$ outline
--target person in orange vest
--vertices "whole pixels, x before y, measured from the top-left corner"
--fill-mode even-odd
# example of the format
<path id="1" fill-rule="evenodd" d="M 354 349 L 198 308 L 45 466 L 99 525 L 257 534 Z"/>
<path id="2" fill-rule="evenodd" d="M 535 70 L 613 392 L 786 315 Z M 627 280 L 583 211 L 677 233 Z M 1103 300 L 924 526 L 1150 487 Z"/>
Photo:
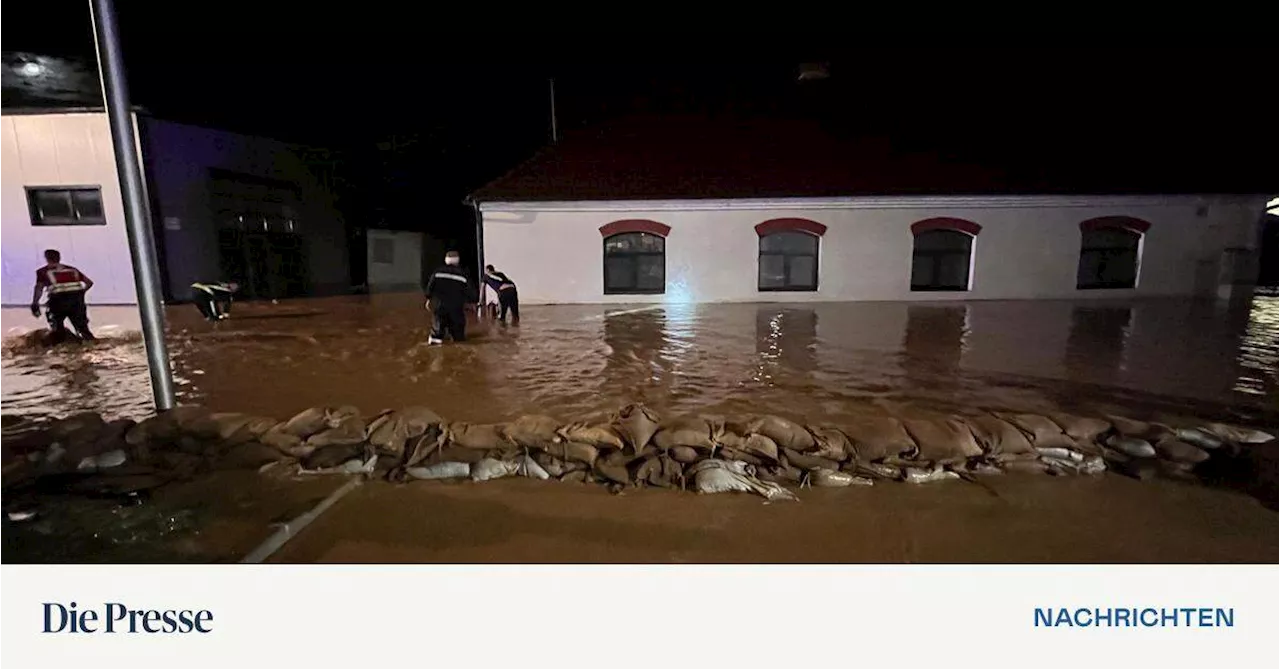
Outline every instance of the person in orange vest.
<path id="1" fill-rule="evenodd" d="M 77 268 L 61 263 L 61 255 L 58 250 L 50 249 L 44 252 L 46 264 L 37 270 L 31 309 L 34 316 L 40 317 L 40 297 L 47 291 L 46 316 L 54 342 L 66 339 L 69 333 L 63 322 L 69 320 L 77 335 L 82 339 L 91 340 L 96 339 L 89 329 L 85 294 L 93 285 L 93 281 Z"/>

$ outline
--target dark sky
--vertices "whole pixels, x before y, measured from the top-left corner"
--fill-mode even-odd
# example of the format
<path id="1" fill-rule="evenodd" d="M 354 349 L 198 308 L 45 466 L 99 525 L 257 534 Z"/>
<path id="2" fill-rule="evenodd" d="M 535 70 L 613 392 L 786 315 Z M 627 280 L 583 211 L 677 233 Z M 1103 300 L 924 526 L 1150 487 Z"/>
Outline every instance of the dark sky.
<path id="1" fill-rule="evenodd" d="M 318 16 L 319 4 L 232 0 L 198 5 L 118 0 L 133 100 L 161 117 L 366 153 L 393 136 L 411 144 L 397 159 L 383 155 L 378 179 L 398 183 L 400 195 L 375 197 L 403 207 L 430 182 L 430 194 L 451 206 L 471 190 L 500 175 L 547 142 L 549 131 L 547 77 L 556 76 L 560 129 L 569 130 L 631 112 L 722 112 L 769 116 L 821 115 L 838 132 L 892 137 L 900 145 L 994 162 L 1060 161 L 1078 166 L 1101 160 L 1227 174 L 1243 189 L 1277 186 L 1277 40 L 1273 22 L 1258 20 L 1259 33 L 1236 21 L 1228 31 L 1206 21 L 1172 33 L 1165 25 L 1064 39 L 1043 34 L 1044 22 L 1007 43 L 954 29 L 945 40 L 918 34 L 905 37 L 862 29 L 785 43 L 744 35 L 720 46 L 708 35 L 585 38 L 590 30 L 509 32 L 376 2 Z M 5 7 L 4 49 L 93 58 L 93 44 L 85 1 L 45 0 Z M 813 85 L 797 86 L 794 69 L 801 60 L 830 60 L 832 79 Z"/>

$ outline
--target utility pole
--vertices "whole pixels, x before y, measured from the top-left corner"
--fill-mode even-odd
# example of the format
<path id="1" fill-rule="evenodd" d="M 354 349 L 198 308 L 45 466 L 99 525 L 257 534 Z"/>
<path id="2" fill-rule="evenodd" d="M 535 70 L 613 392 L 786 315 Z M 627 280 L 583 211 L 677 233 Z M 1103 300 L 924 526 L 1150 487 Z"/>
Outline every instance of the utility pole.
<path id="1" fill-rule="evenodd" d="M 164 334 L 164 322 L 157 260 L 144 193 L 135 132 L 119 39 L 116 13 L 111 0 L 89 0 L 99 61 L 99 70 L 104 92 L 116 163 L 125 210 L 125 223 L 156 410 L 160 413 L 175 406 L 175 391 Z"/>

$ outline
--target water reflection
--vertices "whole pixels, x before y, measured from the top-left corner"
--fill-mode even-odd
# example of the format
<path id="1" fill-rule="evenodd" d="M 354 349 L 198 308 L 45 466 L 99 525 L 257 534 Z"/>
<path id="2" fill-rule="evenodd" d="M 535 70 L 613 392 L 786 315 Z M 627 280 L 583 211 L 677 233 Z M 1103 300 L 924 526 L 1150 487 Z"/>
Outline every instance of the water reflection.
<path id="1" fill-rule="evenodd" d="M 1096 383 L 1112 384 L 1125 370 L 1125 355 L 1133 317 L 1133 309 L 1127 306 L 1103 306 L 1089 305 L 1072 308 L 1070 333 L 1067 340 L 1065 360 L 1068 371 L 1074 376 L 1088 379 Z"/>
<path id="2" fill-rule="evenodd" d="M 812 308 L 780 308 L 761 304 L 756 314 L 755 325 L 755 335 L 757 366 L 753 378 L 757 383 L 770 387 L 782 384 L 800 385 L 807 384 L 811 373 L 817 369 L 817 342 L 818 316 Z"/>

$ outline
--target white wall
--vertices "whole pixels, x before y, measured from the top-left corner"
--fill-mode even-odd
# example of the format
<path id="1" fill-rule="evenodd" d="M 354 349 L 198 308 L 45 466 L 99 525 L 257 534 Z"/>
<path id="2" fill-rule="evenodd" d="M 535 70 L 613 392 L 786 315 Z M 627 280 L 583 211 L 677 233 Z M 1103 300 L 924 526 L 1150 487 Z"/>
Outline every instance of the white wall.
<path id="1" fill-rule="evenodd" d="M 1028 299 L 1213 294 L 1217 287 L 1218 268 L 1224 247 L 1252 248 L 1256 244 L 1253 226 L 1266 198 L 1213 199 L 1204 218 L 1196 213 L 1206 200 L 1194 197 L 1171 198 L 1070 198 L 1057 205 L 1052 198 L 993 199 L 985 206 L 980 199 L 951 198 L 902 200 L 875 205 L 796 201 L 745 208 L 741 202 L 714 208 L 704 203 L 484 204 L 484 261 L 498 266 L 519 285 L 522 303 L 623 303 L 725 301 L 785 302 L 864 300 Z M 601 225 L 621 219 L 650 219 L 672 226 L 666 244 L 666 295 L 604 295 Z M 942 216 L 969 219 L 983 227 L 975 242 L 970 292 L 912 292 L 909 287 L 913 237 L 909 226 L 918 220 Z M 1138 286 L 1131 290 L 1076 290 L 1081 221 L 1099 216 L 1134 216 L 1152 224 L 1143 241 Z M 829 227 L 820 244 L 818 292 L 757 292 L 758 237 L 753 226 L 765 220 L 784 217 L 808 218 Z"/>
<path id="2" fill-rule="evenodd" d="M 423 233 L 419 232 L 373 229 L 369 229 L 366 236 L 366 244 L 368 283 L 370 290 L 420 290 L 422 282 Z M 393 252 L 392 263 L 375 262 L 374 247 L 379 240 L 390 243 Z"/>
<path id="3" fill-rule="evenodd" d="M 2 249 L 3 265 L 2 302 L 6 305 L 29 305 L 37 267 L 44 265 L 43 250 L 50 248 L 60 249 L 64 262 L 82 270 L 96 283 L 86 296 L 89 304 L 135 304 L 136 296 L 124 222 L 124 213 L 107 115 L 100 113 L 9 115 L 0 118 L 2 185 Z M 32 226 L 25 190 L 25 186 L 100 186 L 107 225 L 95 226 Z"/>

